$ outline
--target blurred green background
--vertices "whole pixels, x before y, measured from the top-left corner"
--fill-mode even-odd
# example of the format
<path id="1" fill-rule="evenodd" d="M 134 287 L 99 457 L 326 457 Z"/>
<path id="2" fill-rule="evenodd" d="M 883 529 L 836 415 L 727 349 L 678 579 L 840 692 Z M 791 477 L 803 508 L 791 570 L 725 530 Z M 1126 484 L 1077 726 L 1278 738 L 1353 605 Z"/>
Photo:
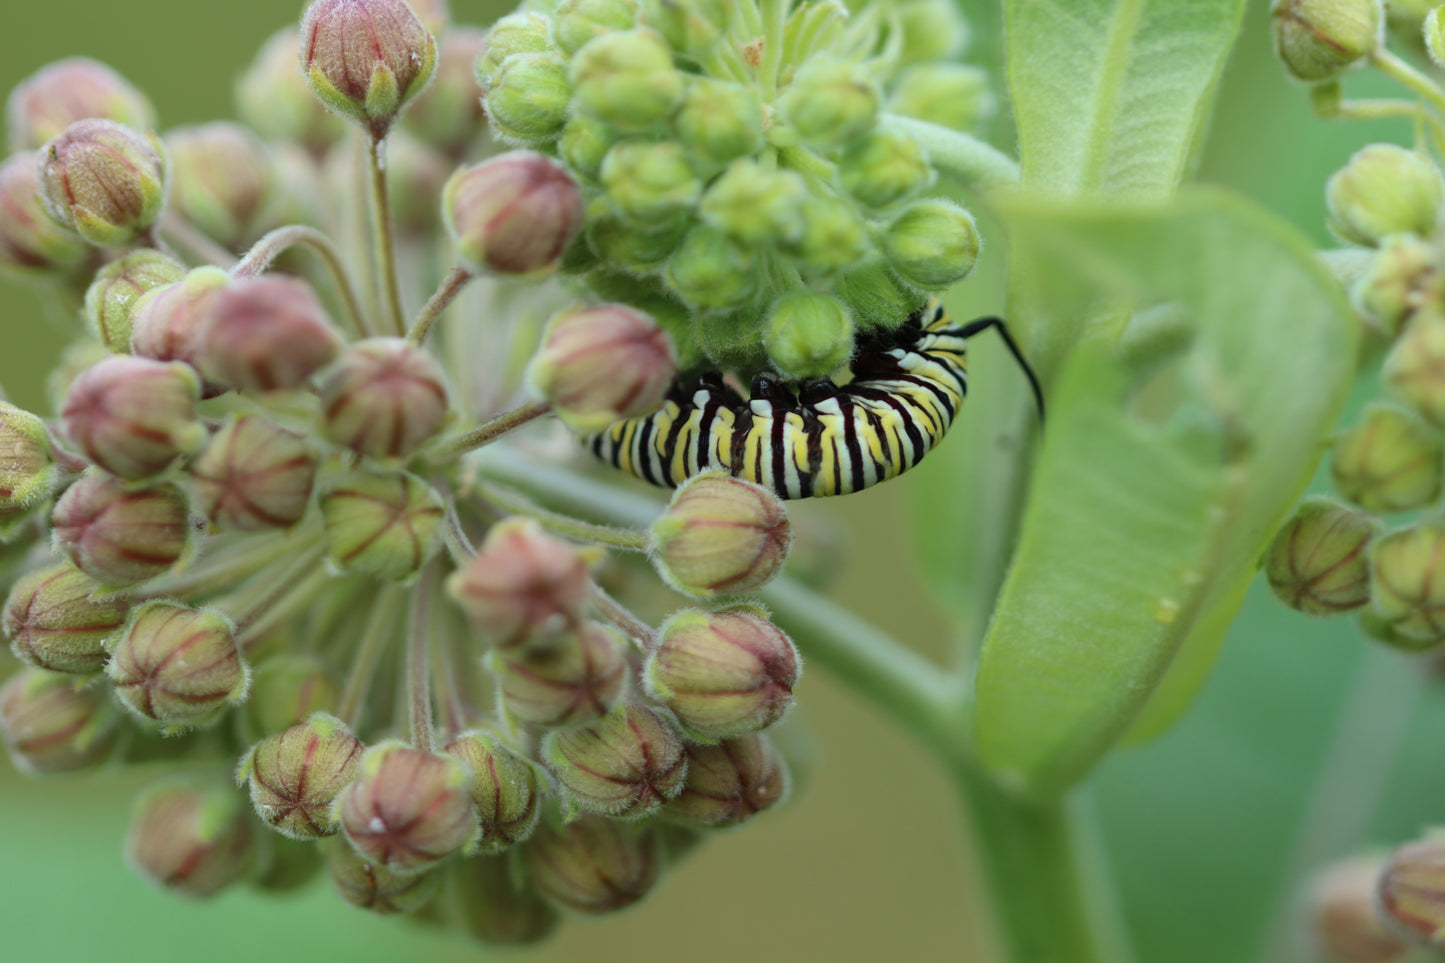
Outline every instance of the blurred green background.
<path id="1" fill-rule="evenodd" d="M 1288 880 L 1313 863 L 1350 851 L 1361 842 L 1395 842 L 1445 814 L 1445 698 L 1419 661 L 1365 649 L 1348 623 L 1315 622 L 1281 609 L 1257 590 L 1236 626 L 1217 674 L 1183 724 L 1155 745 L 1121 753 L 1107 764 L 1092 793 L 1141 963 L 1305 960 L 1287 925 L 1297 908 Z M 819 758 L 811 780 L 784 810 L 714 840 L 673 872 L 643 904 L 612 919 L 570 921 L 555 942 L 520 955 L 537 960 L 697 961 L 813 959 L 992 960 L 951 792 L 924 754 L 817 670 L 807 675 L 798 695 Z M 33 782 L 0 763 L 0 920 L 7 924 L 0 959 L 20 963 L 97 958 L 231 961 L 304 958 L 474 960 L 483 952 L 458 938 L 350 910 L 321 882 L 302 895 L 274 899 L 241 891 L 195 906 L 153 890 L 129 873 L 120 854 L 130 791 L 140 780 L 127 773 Z M 55 0 L 49 3 L 7 2 L 0 38 L 0 91 L 59 56 L 82 53 L 109 62 L 150 94 L 167 126 L 231 116 L 230 81 L 265 37 L 300 14 L 296 0 L 204 5 L 181 0 Z M 1288 84 L 1270 56 L 1265 4 L 1256 2 L 1228 73 L 1199 177 L 1242 191 L 1324 243 L 1323 183 L 1357 146 L 1372 139 L 1408 140 L 1407 124 L 1329 124 L 1310 117 L 1303 89 Z M 851 552 L 835 591 L 860 613 L 928 652 L 946 649 L 946 629 L 918 588 L 903 530 L 908 479 L 817 508 L 851 528 Z M 27 285 L 0 280 L 0 321 L 6 330 L 0 377 L 18 403 L 41 405 L 41 373 L 63 340 L 66 324 Z M 456 20 L 481 23 L 497 5 L 452 0 Z M 1368 77 L 1350 82 L 1352 93 L 1384 89 Z"/>

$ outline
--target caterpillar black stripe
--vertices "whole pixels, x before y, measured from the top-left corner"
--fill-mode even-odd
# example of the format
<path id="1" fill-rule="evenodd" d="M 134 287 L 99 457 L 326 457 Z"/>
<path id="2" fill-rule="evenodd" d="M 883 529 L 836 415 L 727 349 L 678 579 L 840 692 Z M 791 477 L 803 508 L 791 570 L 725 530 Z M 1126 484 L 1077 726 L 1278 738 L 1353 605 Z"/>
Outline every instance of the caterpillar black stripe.
<path id="1" fill-rule="evenodd" d="M 1044 407 L 1037 382 L 1000 319 L 991 317 L 958 326 L 937 300 L 931 300 L 897 329 L 861 340 L 852 364 L 853 379 L 842 387 L 825 378 L 802 383 L 796 395 L 784 384 L 765 374 L 753 380 L 750 399 L 744 399 L 714 372 L 674 385 L 662 408 L 647 416 L 618 421 L 588 441 L 594 454 L 624 471 L 658 486 L 673 487 L 702 470 L 721 470 L 768 487 L 784 499 L 850 494 L 891 478 L 917 465 L 948 431 L 967 393 L 967 338 L 996 327 L 1030 380 L 1041 415 Z"/>

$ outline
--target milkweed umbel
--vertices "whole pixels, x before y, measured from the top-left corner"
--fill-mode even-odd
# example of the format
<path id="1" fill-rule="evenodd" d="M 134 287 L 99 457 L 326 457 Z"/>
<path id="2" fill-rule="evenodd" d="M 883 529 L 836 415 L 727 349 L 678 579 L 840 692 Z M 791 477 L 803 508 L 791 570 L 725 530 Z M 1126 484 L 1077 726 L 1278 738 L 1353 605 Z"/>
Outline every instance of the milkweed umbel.
<path id="1" fill-rule="evenodd" d="M 963 402 L 967 388 L 967 338 L 995 327 L 1029 378 L 1041 415 L 1044 405 L 1038 383 L 1000 319 L 990 316 L 959 326 L 937 300 L 931 300 L 897 329 L 861 339 L 851 366 L 854 379 L 840 386 L 825 378 L 802 383 L 797 394 L 767 374 L 754 378 L 750 399 L 744 399 L 715 373 L 675 383 L 663 407 L 649 415 L 618 421 L 588 441 L 593 453 L 624 471 L 658 486 L 673 487 L 702 470 L 721 470 L 765 486 L 787 499 L 848 494 L 897 476 L 917 464 L 943 438 Z"/>

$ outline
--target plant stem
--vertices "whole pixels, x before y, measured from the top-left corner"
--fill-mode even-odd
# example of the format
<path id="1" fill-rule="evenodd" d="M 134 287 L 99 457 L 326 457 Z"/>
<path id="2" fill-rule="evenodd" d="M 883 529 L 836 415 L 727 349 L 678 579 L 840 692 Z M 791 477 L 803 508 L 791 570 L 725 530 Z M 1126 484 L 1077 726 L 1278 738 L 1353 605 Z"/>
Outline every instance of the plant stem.
<path id="1" fill-rule="evenodd" d="M 235 263 L 236 259 L 232 253 L 212 240 L 188 221 L 173 212 L 164 213 L 160 226 L 161 235 L 194 258 L 228 269 Z"/>
<path id="2" fill-rule="evenodd" d="M 338 701 L 336 715 L 354 731 L 360 726 L 366 697 L 371 688 L 379 665 L 396 627 L 396 619 L 402 597 L 402 590 L 389 586 L 382 588 L 354 657 L 341 697 Z"/>
<path id="3" fill-rule="evenodd" d="M 486 502 L 505 513 L 521 515 L 534 519 L 544 528 L 576 540 L 628 551 L 647 552 L 651 539 L 647 532 L 593 524 L 542 508 L 516 491 L 494 484 L 479 482 L 474 487 L 475 492 Z"/>
<path id="4" fill-rule="evenodd" d="M 965 186 L 988 191 L 1017 184 L 1020 175 L 1018 162 L 991 145 L 971 135 L 928 122 L 889 113 L 884 118 L 887 124 L 909 135 L 923 147 L 933 165 L 956 178 Z"/>
<path id="5" fill-rule="evenodd" d="M 435 744 L 430 671 L 431 611 L 437 575 L 437 564 L 434 560 L 424 568 L 418 581 L 411 591 L 411 607 L 408 625 L 408 641 L 406 662 L 408 691 L 410 696 L 409 717 L 410 742 L 424 751 L 433 751 Z"/>
<path id="6" fill-rule="evenodd" d="M 459 264 L 451 270 L 424 306 L 412 325 L 407 337 L 415 344 L 420 345 L 425 342 L 435 322 L 460 292 L 476 275 Z"/>
<path id="7" fill-rule="evenodd" d="M 433 466 L 441 467 L 450 463 L 462 455 L 491 443 L 509 432 L 549 412 L 551 406 L 545 402 L 530 402 L 505 412 L 475 429 L 442 441 L 426 455 L 426 461 Z"/>
<path id="8" fill-rule="evenodd" d="M 328 236 L 312 227 L 304 225 L 289 225 L 269 232 L 254 244 L 232 270 L 232 275 L 239 278 L 252 277 L 263 273 L 281 253 L 294 246 L 306 246 L 319 256 L 336 285 L 342 299 L 353 331 L 363 336 L 371 330 L 341 253 Z"/>
<path id="9" fill-rule="evenodd" d="M 652 651 L 655 647 L 656 638 L 651 628 L 594 582 L 591 587 L 592 604 L 606 619 L 629 636 L 644 654 Z"/>
<path id="10" fill-rule="evenodd" d="M 382 286 L 388 325 L 394 335 L 403 336 L 406 332 L 396 261 L 395 242 L 385 170 L 385 136 L 370 138 L 368 155 L 370 172 L 369 179 L 373 218 L 373 242 L 375 267 Z"/>
<path id="11" fill-rule="evenodd" d="M 759 71 L 759 85 L 765 100 L 770 100 L 776 95 L 778 81 L 781 71 L 783 50 L 789 0 L 761 0 L 760 6 L 764 43 L 762 51 L 762 61 Z"/>
<path id="12" fill-rule="evenodd" d="M 1426 75 L 1422 73 L 1381 45 L 1376 47 L 1369 55 L 1371 64 L 1396 81 L 1422 98 L 1438 111 L 1445 113 L 1445 92 Z"/>

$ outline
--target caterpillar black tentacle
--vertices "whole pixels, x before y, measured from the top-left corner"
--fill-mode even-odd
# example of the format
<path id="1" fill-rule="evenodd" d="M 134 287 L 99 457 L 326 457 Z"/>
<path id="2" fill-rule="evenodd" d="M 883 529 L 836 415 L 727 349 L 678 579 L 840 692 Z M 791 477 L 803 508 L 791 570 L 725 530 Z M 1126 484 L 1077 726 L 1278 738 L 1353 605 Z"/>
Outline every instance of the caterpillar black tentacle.
<path id="1" fill-rule="evenodd" d="M 647 416 L 618 421 L 588 441 L 594 454 L 624 471 L 658 486 L 675 487 L 690 476 L 704 470 L 721 470 L 768 487 L 784 499 L 850 494 L 891 478 L 915 466 L 942 440 L 961 406 L 967 392 L 967 338 L 995 327 L 1029 379 L 1041 417 L 1044 403 L 1037 381 L 1000 319 L 991 317 L 958 326 L 937 300 L 931 300 L 896 330 L 862 337 L 852 364 L 853 380 L 840 386 L 825 378 L 802 383 L 796 392 L 766 373 L 754 379 L 748 400 L 743 398 L 714 371 L 675 385 L 661 409 Z"/>

